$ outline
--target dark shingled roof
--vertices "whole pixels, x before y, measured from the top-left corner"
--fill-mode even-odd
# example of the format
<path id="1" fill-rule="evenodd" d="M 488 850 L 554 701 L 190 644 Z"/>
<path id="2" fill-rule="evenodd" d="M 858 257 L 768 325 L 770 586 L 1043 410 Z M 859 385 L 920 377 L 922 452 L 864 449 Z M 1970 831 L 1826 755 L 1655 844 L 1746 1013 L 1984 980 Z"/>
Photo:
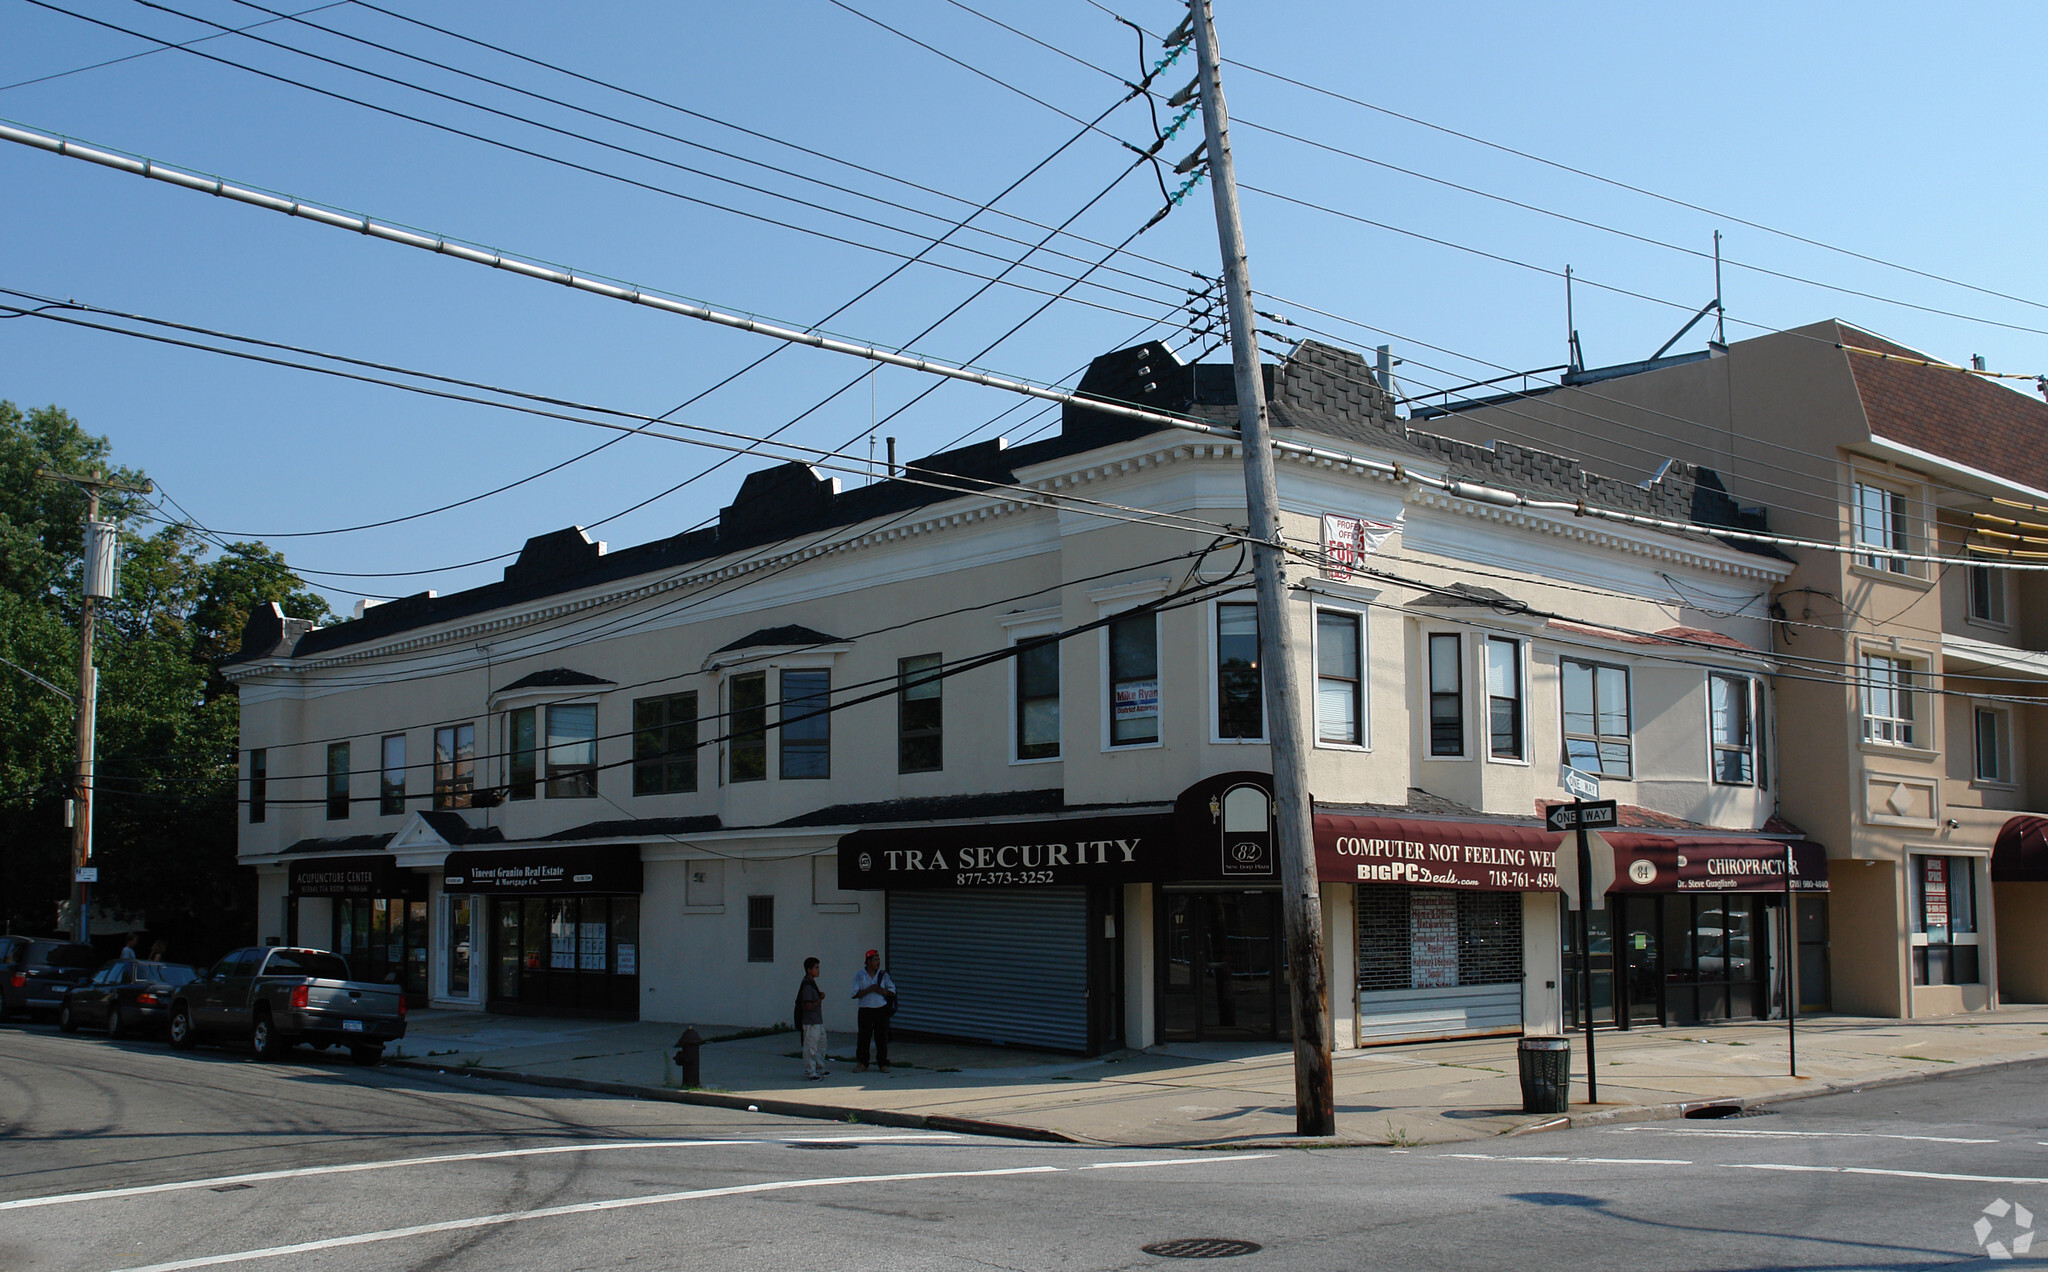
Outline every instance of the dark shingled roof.
<path id="1" fill-rule="evenodd" d="M 760 647 L 788 647 L 822 645 L 842 643 L 842 639 L 804 626 L 792 624 L 757 630 L 715 651 L 721 652 Z"/>
<path id="2" fill-rule="evenodd" d="M 2048 403 L 1957 368 L 1928 366 L 1845 352 L 1871 434 L 2039 489 L 2048 489 Z M 1843 344 L 1907 359 L 1922 359 L 1925 355 L 1841 323 L 1835 324 Z"/>
<path id="3" fill-rule="evenodd" d="M 1178 432 L 1165 425 L 1110 416 L 1084 406 L 1066 403 L 1058 436 L 1014 447 L 999 438 L 907 462 L 904 476 L 844 490 L 803 464 L 789 463 L 751 473 L 716 524 L 615 552 L 604 552 L 577 528 L 560 530 L 532 538 L 501 581 L 445 596 L 421 593 L 370 608 L 360 618 L 320 629 L 276 615 L 253 621 L 240 652 L 222 661 L 229 663 L 264 657 L 310 657 L 552 596 L 689 566 L 750 548 L 904 514 L 1015 480 L 1017 470 L 1152 435 Z M 1762 513 L 1740 508 L 1710 470 L 1672 460 L 1652 481 L 1640 484 L 1585 472 L 1575 459 L 1505 443 L 1482 446 L 1411 430 L 1396 414 L 1393 400 L 1358 353 L 1306 340 L 1282 363 L 1263 366 L 1276 436 L 1306 432 L 1444 466 L 1454 477 L 1532 493 L 1563 496 L 1700 526 L 1703 533 L 1674 535 L 1706 541 L 1713 525 L 1762 531 Z M 1236 427 L 1235 384 L 1230 364 L 1185 364 L 1157 341 L 1097 357 L 1076 387 L 1081 394 Z M 834 639 L 812 633 L 780 644 L 810 644 Z M 1736 543 L 1729 546 L 1773 556 L 1777 551 Z M 759 632 L 728 649 L 759 643 Z"/>
<path id="4" fill-rule="evenodd" d="M 534 836 L 535 840 L 547 841 L 638 838 L 651 835 L 664 836 L 679 836 L 717 831 L 724 828 L 721 819 L 715 815 L 687 817 L 660 817 L 612 820 L 589 823 L 543 836 Z"/>
<path id="5" fill-rule="evenodd" d="M 497 693 L 536 687 L 578 687 L 611 685 L 617 682 L 590 674 L 563 668 L 556 668 L 534 672 L 498 689 Z"/>
<path id="6" fill-rule="evenodd" d="M 504 842 L 505 837 L 501 829 L 493 826 L 473 827 L 458 813 L 451 811 L 421 811 L 418 815 L 445 841 L 453 846 Z"/>
<path id="7" fill-rule="evenodd" d="M 391 832 L 379 835 L 360 835 L 324 838 L 307 838 L 295 842 L 284 849 L 283 854 L 366 854 L 380 852 L 386 848 L 393 837 Z"/>
<path id="8" fill-rule="evenodd" d="M 876 824 L 880 823 L 967 820 L 1006 817 L 1043 817 L 1069 813 L 1149 810 L 1163 807 L 1159 803 L 1067 805 L 1061 788 L 898 799 L 870 803 L 832 805 L 775 824 L 777 828 Z"/>

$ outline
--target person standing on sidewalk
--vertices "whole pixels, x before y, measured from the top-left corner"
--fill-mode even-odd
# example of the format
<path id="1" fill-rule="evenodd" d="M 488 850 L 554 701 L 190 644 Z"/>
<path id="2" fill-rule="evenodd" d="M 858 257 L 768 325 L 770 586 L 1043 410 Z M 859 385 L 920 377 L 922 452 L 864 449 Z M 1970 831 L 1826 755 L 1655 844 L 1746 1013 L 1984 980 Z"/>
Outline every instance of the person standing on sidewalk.
<path id="1" fill-rule="evenodd" d="M 795 1001 L 795 1020 L 801 1032 L 806 1079 L 819 1080 L 829 1075 L 830 1071 L 824 1067 L 826 1056 L 826 1032 L 822 1012 L 823 994 L 817 982 L 821 966 L 818 957 L 810 957 L 804 961 L 804 977 L 799 986 Z"/>
<path id="2" fill-rule="evenodd" d="M 889 974 L 881 968 L 880 951 L 871 949 L 866 952 L 862 968 L 855 975 L 852 995 L 858 1006 L 858 1025 L 856 1057 L 858 1071 L 867 1072 L 872 1038 L 876 1065 L 881 1072 L 889 1072 L 888 1049 L 891 1017 L 897 997 L 897 988 Z"/>

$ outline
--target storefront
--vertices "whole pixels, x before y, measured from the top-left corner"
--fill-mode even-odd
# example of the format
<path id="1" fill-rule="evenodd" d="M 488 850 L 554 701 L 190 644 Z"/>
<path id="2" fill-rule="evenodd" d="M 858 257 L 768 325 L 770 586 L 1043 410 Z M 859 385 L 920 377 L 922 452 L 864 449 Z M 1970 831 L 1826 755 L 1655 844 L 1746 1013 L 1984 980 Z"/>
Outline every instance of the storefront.
<path id="1" fill-rule="evenodd" d="M 424 1004 L 428 990 L 429 945 L 428 880 L 424 874 L 397 866 L 388 854 L 294 860 L 287 866 L 288 943 L 318 945 L 344 955 L 355 979 L 400 985 L 411 1000 Z"/>
<path id="2" fill-rule="evenodd" d="M 1555 895 L 1557 835 L 1518 823 L 1377 817 L 1318 813 L 1313 821 L 1320 876 L 1327 881 L 1343 880 L 1355 885 L 1358 1036 L 1360 1045 L 1520 1032 L 1525 1026 L 1525 894 Z M 1550 923 L 1556 907 L 1546 899 L 1541 904 L 1541 922 Z"/>
<path id="3" fill-rule="evenodd" d="M 859 831 L 841 838 L 837 854 L 841 889 L 887 891 L 887 967 L 904 992 L 892 1027 L 903 1032 L 1093 1054 L 1124 1044 L 1123 885 L 1158 878 L 1172 849 L 1169 817 L 1122 816 Z"/>
<path id="4" fill-rule="evenodd" d="M 1790 899 L 1795 922 L 1787 925 L 1787 841 L 1746 837 L 1688 837 L 1605 831 L 1597 837 L 1615 857 L 1615 876 L 1604 907 L 1588 915 L 1590 960 L 1581 960 L 1575 923 L 1565 923 L 1563 937 L 1567 1024 L 1579 1025 L 1583 1008 L 1581 975 L 1589 972 L 1594 1023 L 1624 1027 L 1784 1017 L 1787 1007 L 1787 952 L 1799 951 L 1802 1007 L 1807 986 L 1825 985 L 1827 862 L 1820 844 L 1792 841 Z"/>
<path id="5" fill-rule="evenodd" d="M 445 860 L 443 889 L 452 913 L 460 908 L 466 921 L 461 953 L 466 975 L 475 926 L 481 922 L 486 938 L 487 1010 L 524 1014 L 586 1015 L 628 1019 L 638 1018 L 642 868 L 637 845 L 450 852 Z M 451 980 L 457 951 L 451 950 Z"/>

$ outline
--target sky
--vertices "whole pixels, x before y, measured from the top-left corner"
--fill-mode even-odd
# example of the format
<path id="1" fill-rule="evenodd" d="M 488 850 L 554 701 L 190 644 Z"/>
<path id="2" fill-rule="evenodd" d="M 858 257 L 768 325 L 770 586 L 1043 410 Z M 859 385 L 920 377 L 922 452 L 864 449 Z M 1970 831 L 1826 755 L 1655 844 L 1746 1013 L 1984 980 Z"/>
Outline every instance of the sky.
<path id="1" fill-rule="evenodd" d="M 1148 337 L 1187 342 L 1185 291 L 1219 269 L 1207 183 L 1114 256 L 1180 183 L 1170 170 L 1200 140 L 1198 117 L 1162 148 L 1163 176 L 1129 150 L 1153 143 L 1154 114 L 1127 89 L 1185 11 L 1167 0 L 757 0 L 746 5 L 264 0 L 0 0 L 0 120 L 743 313 L 1069 386 L 1090 358 Z M 1274 350 L 1306 337 L 1391 354 L 1411 395 L 1566 362 L 1565 266 L 1587 365 L 1645 359 L 1715 295 L 1713 234 L 1720 229 L 1729 340 L 1837 316 L 1943 360 L 2032 375 L 2048 371 L 2048 260 L 2041 251 L 2040 48 L 2048 45 L 2048 8 L 2033 4 L 1401 5 L 1215 0 L 1250 269 Z M 728 381 L 779 343 L 416 251 L 11 144 L 0 144 L 0 288 L 651 417 L 852 452 L 830 475 L 863 482 L 870 437 L 896 437 L 903 459 L 1002 434 L 1015 443 L 1058 427 L 1039 402 L 795 347 Z M 762 460 L 24 317 L 0 321 L 0 400 L 65 408 L 158 483 L 162 509 L 225 539 L 269 541 L 345 616 L 357 599 L 493 582 L 527 537 L 574 524 L 617 547 L 663 538 L 710 519 Z M 1156 76 L 1162 96 L 1193 78 L 1192 53 Z M 930 241 L 1002 196 L 941 247 Z M 1703 348 L 1705 322 L 1673 349 Z"/>

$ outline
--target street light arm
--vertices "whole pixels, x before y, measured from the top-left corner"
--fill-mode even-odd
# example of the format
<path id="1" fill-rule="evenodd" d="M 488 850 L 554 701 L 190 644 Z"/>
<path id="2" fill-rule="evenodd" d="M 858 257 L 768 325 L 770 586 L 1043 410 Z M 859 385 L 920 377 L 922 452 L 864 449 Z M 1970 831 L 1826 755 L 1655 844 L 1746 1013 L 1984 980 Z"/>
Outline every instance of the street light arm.
<path id="1" fill-rule="evenodd" d="M 75 706 L 77 700 L 75 696 L 37 674 L 0 656 L 0 663 L 15 670 L 46 689 L 56 694 Z"/>

